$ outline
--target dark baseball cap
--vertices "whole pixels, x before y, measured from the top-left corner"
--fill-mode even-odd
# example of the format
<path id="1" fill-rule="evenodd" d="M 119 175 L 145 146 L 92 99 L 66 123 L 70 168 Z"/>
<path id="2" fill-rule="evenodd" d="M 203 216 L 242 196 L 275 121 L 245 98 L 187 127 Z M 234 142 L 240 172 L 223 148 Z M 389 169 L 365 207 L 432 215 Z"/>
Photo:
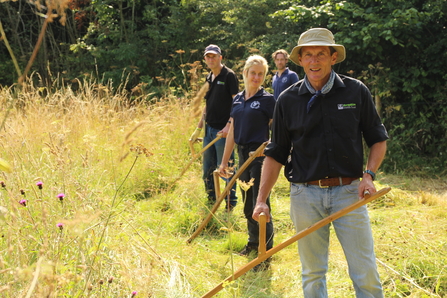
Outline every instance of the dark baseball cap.
<path id="1" fill-rule="evenodd" d="M 211 44 L 210 45 L 206 47 L 204 52 L 204 56 L 209 53 L 218 54 L 216 55 L 221 55 L 221 50 L 217 45 Z"/>

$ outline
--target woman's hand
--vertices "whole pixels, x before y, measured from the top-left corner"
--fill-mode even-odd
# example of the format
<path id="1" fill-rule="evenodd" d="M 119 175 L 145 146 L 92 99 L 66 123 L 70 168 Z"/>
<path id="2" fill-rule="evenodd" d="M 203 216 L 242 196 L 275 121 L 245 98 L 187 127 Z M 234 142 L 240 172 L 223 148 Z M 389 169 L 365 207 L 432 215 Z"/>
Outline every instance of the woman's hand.
<path id="1" fill-rule="evenodd" d="M 231 177 L 234 173 L 234 171 L 233 171 L 229 168 L 223 164 L 222 163 L 219 167 L 218 172 L 219 172 L 219 176 L 223 178 L 227 178 L 227 179 Z"/>

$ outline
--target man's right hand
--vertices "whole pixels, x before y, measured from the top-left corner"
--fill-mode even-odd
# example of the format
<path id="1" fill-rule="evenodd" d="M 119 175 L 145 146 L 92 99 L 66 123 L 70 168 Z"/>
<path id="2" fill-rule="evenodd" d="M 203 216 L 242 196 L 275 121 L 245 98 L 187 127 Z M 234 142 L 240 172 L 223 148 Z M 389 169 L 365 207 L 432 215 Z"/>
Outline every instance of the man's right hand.
<path id="1" fill-rule="evenodd" d="M 252 216 L 253 219 L 257 221 L 259 221 L 259 217 L 261 213 L 265 213 L 266 214 L 267 222 L 270 222 L 270 210 L 267 204 L 263 202 L 257 202 L 254 209 Z"/>
<path id="2" fill-rule="evenodd" d="M 200 128 L 196 128 L 192 135 L 191 136 L 189 140 L 190 141 L 194 143 L 198 138 L 200 136 L 201 132 L 202 129 Z"/>

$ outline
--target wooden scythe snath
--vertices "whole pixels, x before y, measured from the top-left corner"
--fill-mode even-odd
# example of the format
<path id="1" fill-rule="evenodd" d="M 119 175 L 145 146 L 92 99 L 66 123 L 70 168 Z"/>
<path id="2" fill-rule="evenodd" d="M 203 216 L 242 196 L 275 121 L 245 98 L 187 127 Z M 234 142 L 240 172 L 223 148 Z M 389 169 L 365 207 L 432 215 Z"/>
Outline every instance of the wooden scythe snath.
<path id="1" fill-rule="evenodd" d="M 388 187 L 378 191 L 374 194 L 359 201 L 321 220 L 296 234 L 291 238 L 265 252 L 265 248 L 260 247 L 258 257 L 245 265 L 231 275 L 209 292 L 202 296 L 202 298 L 209 298 L 213 296 L 223 289 L 223 284 L 235 280 L 257 265 L 264 261 L 279 251 L 302 238 L 322 227 L 356 209 L 384 195 L 392 189 Z M 265 227 L 265 214 L 264 216 L 260 216 L 260 225 L 264 224 Z M 262 230 L 265 235 L 265 228 L 264 229 L 260 226 L 260 234 Z"/>
<path id="2" fill-rule="evenodd" d="M 194 147 L 194 143 L 203 142 L 203 138 L 200 137 L 198 138 L 193 142 L 192 140 L 189 140 L 189 145 L 191 153 L 191 154 L 193 157 L 197 155 L 196 154 Z"/>
<path id="3" fill-rule="evenodd" d="M 265 142 L 259 146 L 244 163 L 237 171 L 235 175 L 232 178 L 227 184 L 225 188 L 220 194 L 214 205 L 210 211 L 208 215 L 199 226 L 196 230 L 190 237 L 187 241 L 189 244 L 193 239 L 197 237 L 209 222 L 219 207 L 221 203 L 231 190 L 233 185 L 239 177 L 249 165 L 256 157 L 261 156 L 265 147 L 267 146 L 268 142 Z"/>

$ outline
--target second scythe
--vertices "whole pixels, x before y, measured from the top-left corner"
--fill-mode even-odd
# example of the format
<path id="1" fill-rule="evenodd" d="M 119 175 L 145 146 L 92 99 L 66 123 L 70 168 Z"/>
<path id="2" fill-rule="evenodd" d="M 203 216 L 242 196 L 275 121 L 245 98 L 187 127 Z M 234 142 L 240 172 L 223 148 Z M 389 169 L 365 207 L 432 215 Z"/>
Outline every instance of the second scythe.
<path id="1" fill-rule="evenodd" d="M 227 184 L 225 188 L 219 196 L 214 205 L 211 209 L 208 215 L 199 226 L 196 230 L 190 237 L 187 241 L 187 243 L 191 243 L 193 239 L 195 239 L 201 232 L 209 222 L 219 207 L 221 203 L 230 191 L 233 185 L 239 177 L 255 158 L 261 155 L 268 143 L 268 141 L 260 145 L 251 155 L 237 171 L 235 175 L 232 178 Z"/>

